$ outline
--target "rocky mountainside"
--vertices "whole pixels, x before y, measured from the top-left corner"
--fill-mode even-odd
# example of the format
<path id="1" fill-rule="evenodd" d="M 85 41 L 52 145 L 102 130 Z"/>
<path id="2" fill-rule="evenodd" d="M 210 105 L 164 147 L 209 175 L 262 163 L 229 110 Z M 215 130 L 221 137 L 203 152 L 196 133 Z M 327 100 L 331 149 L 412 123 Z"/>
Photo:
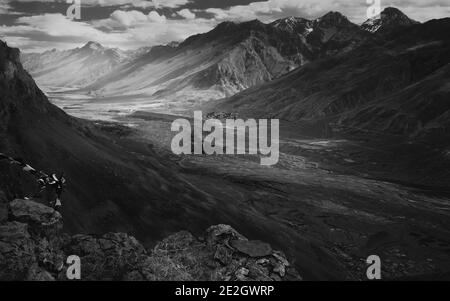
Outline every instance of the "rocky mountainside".
<path id="1" fill-rule="evenodd" d="M 178 105 L 200 102 L 231 96 L 250 87 L 273 80 L 307 63 L 322 57 L 347 52 L 361 44 L 371 35 L 338 13 L 330 13 L 314 21 L 297 18 L 279 20 L 271 24 L 264 24 L 257 20 L 243 23 L 224 22 L 208 33 L 192 36 L 182 43 L 172 52 L 166 48 L 162 55 L 147 54 L 118 68 L 111 74 L 106 76 L 86 89 L 101 95 L 133 94 L 143 95 L 167 101 L 176 100 Z"/>
<path id="2" fill-rule="evenodd" d="M 280 19 L 277 20 L 272 23 L 273 26 L 279 29 L 287 32 L 294 33 L 301 35 L 301 36 L 306 38 L 309 33 L 314 30 L 313 28 L 314 22 L 310 20 L 298 17 L 291 16 L 291 17 Z"/>
<path id="3" fill-rule="evenodd" d="M 127 58 L 127 54 L 117 49 L 106 48 L 95 42 L 88 42 L 84 47 L 64 51 L 52 50 L 41 53 L 22 54 L 22 62 L 25 68 L 33 77 L 38 83 L 44 87 L 63 87 L 67 88 L 84 86 L 94 81 L 109 72 L 121 63 Z"/>
<path id="4" fill-rule="evenodd" d="M 369 42 L 346 55 L 324 59 L 309 64 L 275 81 L 249 89 L 220 103 L 219 109 L 238 112 L 252 116 L 274 116 L 292 121 L 304 121 L 326 120 L 353 127 L 363 127 L 367 129 L 415 136 L 429 134 L 436 131 L 440 132 L 448 130 L 447 116 L 449 108 L 444 99 L 448 99 L 448 71 L 450 60 L 450 43 L 447 32 L 450 28 L 450 19 L 429 21 L 422 25 L 415 25 L 393 35 L 379 46 L 374 42 Z"/>
<path id="5" fill-rule="evenodd" d="M 172 235 L 160 242 L 151 250 L 147 250 L 133 237 L 123 233 L 110 233 L 103 235 L 69 235 L 63 232 L 63 220 L 61 215 L 53 209 L 34 201 L 17 199 L 8 204 L 4 194 L 0 190 L 0 281 L 12 281 L 16 280 L 41 281 L 67 280 L 68 257 L 75 255 L 81 259 L 81 280 L 98 281 L 124 280 L 132 281 L 259 281 L 301 280 L 300 276 L 289 263 L 283 253 L 273 250 L 269 245 L 259 241 L 250 241 L 229 226 L 221 225 L 210 227 L 202 238 L 197 238 L 188 232 L 180 232 Z"/>
<path id="6" fill-rule="evenodd" d="M 371 36 L 339 13 L 329 13 L 321 18 L 311 21 L 299 18 L 291 18 L 279 20 L 271 24 L 264 24 L 257 20 L 243 23 L 224 22 L 208 33 L 192 36 L 178 46 L 175 51 L 168 51 L 164 57 L 144 56 L 117 69 L 113 74 L 106 76 L 87 88 L 103 95 L 112 95 L 120 93 L 151 95 L 155 98 L 174 99 L 186 103 L 222 98 L 262 83 L 271 81 L 305 64 L 321 57 L 343 53 L 355 48 Z"/>
<path id="7" fill-rule="evenodd" d="M 85 89 L 104 96 L 121 94 L 130 95 L 146 95 L 154 98 L 175 99 L 181 102 L 202 101 L 230 96 L 251 86 L 274 79 L 313 59 L 313 55 L 297 35 L 285 33 L 272 26 L 255 21 L 238 24 L 227 22 L 220 24 L 211 32 L 191 37 L 179 45 L 160 46 L 145 54 L 135 60 L 122 65 L 112 72 Z"/>
<path id="8" fill-rule="evenodd" d="M 308 20 L 301 18 L 292 17 L 278 20 L 272 23 L 273 26 L 287 32 L 296 34 L 300 37 L 315 56 L 319 58 L 327 56 L 335 55 L 353 50 L 367 40 L 371 36 L 359 27 L 351 22 L 344 16 L 338 12 L 331 12 L 315 20 Z"/>
<path id="9" fill-rule="evenodd" d="M 385 34 L 405 28 L 420 23 L 409 18 L 404 13 L 399 10 L 395 8 L 389 7 L 382 11 L 382 13 L 378 16 L 368 20 L 361 25 L 361 28 L 369 32 L 374 33 L 381 34 Z"/>
<path id="10" fill-rule="evenodd" d="M 450 184 L 446 175 L 449 167 L 450 109 L 449 71 L 450 57 L 450 41 L 447 33 L 450 29 L 450 18 L 414 25 L 386 35 L 368 43 L 344 55 L 323 59 L 304 66 L 274 81 L 251 88 L 230 98 L 211 103 L 203 107 L 205 111 L 226 112 L 250 118 L 277 118 L 285 122 L 292 122 L 301 129 L 297 131 L 309 138 L 343 139 L 360 142 L 364 149 L 358 159 L 366 175 L 370 169 L 380 178 L 423 186 L 427 189 L 447 190 Z M 355 170 L 356 163 L 351 168 Z"/>

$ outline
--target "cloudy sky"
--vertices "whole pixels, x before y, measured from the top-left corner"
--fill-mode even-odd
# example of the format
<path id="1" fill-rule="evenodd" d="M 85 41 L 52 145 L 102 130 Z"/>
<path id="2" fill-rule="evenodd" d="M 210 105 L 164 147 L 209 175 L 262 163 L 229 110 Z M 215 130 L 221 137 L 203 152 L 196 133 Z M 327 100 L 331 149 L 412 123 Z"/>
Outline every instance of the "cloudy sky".
<path id="1" fill-rule="evenodd" d="M 282 17 L 297 16 L 312 19 L 319 17 L 330 11 L 339 11 L 356 23 L 362 23 L 367 17 L 368 2 L 372 3 L 380 0 L 69 0 L 81 2 L 81 19 L 73 20 L 67 17 L 67 11 L 71 4 L 66 0 L 0 0 L 0 39 L 5 40 L 12 46 L 18 47 L 27 52 L 38 52 L 53 48 L 64 49 L 77 47 L 91 40 L 96 41 L 106 46 L 126 49 L 163 44 L 173 41 L 181 41 L 191 35 L 208 31 L 221 22 L 229 20 L 238 22 L 255 19 L 259 19 L 264 22 L 269 22 Z M 422 22 L 435 18 L 450 17 L 450 0 L 381 0 L 381 8 L 392 6 L 399 8 L 410 17 Z"/>

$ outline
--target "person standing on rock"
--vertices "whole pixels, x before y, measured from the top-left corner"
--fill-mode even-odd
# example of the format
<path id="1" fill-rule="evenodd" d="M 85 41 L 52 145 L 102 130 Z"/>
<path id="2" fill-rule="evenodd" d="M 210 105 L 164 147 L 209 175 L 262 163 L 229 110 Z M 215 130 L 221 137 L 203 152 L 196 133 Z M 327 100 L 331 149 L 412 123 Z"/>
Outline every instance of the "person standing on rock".
<path id="1" fill-rule="evenodd" d="M 29 165 L 25 163 L 23 159 L 19 158 L 13 158 L 6 155 L 0 152 L 0 160 L 7 160 L 12 164 L 17 165 L 24 171 L 32 175 L 38 179 L 37 182 L 40 188 L 39 194 L 46 190 L 47 194 L 47 199 L 52 206 L 57 210 L 58 210 L 62 207 L 61 198 L 62 193 L 66 183 L 63 173 L 59 179 L 55 173 L 50 176 L 42 172 L 35 169 Z M 56 194 L 56 201 L 54 198 L 54 194 Z"/>
<path id="2" fill-rule="evenodd" d="M 53 207 L 57 210 L 58 210 L 62 207 L 61 198 L 64 187 L 66 183 L 66 181 L 63 174 L 59 178 L 55 175 L 57 174 L 52 174 L 52 176 L 39 179 L 38 181 L 41 186 L 41 190 L 47 189 L 47 193 L 51 194 L 50 198 L 53 199 L 53 194 L 56 194 L 56 199 L 54 202 Z M 52 200 L 49 202 L 53 202 Z"/>

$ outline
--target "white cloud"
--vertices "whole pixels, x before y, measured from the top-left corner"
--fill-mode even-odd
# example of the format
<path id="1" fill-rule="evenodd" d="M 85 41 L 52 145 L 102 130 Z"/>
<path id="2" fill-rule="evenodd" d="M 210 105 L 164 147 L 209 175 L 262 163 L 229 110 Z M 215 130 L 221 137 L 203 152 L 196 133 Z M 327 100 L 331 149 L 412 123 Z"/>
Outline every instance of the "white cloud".
<path id="1" fill-rule="evenodd" d="M 122 27 L 128 27 L 137 25 L 142 23 L 149 22 L 153 22 L 162 23 L 166 21 L 165 16 L 159 14 L 155 11 L 151 12 L 147 15 L 139 11 L 134 10 L 130 11 L 126 11 L 116 10 L 111 15 L 107 22 L 112 22 L 111 24 L 114 28 L 114 22 L 115 22 Z"/>
<path id="2" fill-rule="evenodd" d="M 84 22 L 75 22 L 60 14 L 44 14 L 44 15 L 21 17 L 16 20 L 21 25 L 9 26 L 0 26 L 0 35 L 4 36 L 4 39 L 11 43 L 18 43 L 12 45 L 20 48 L 29 50 L 29 45 L 37 45 L 42 48 L 52 48 L 58 45 L 58 48 L 68 48 L 67 46 L 77 44 L 89 40 L 100 41 L 103 43 L 111 45 L 118 45 L 131 38 L 130 34 L 123 32 L 106 33 L 93 27 L 89 24 Z"/>
<path id="3" fill-rule="evenodd" d="M 124 30 L 131 27 L 135 27 L 140 25 L 144 25 L 147 23 L 164 23 L 168 20 L 164 15 L 160 15 L 157 11 L 152 11 L 147 15 L 139 11 L 134 10 L 130 11 L 117 10 L 112 13 L 108 19 L 93 21 L 92 24 L 97 28 L 107 28 L 113 30 L 121 29 Z"/>
<path id="4" fill-rule="evenodd" d="M 159 14 L 155 11 L 151 11 L 148 15 L 135 11 L 115 11 L 108 19 L 95 21 L 93 24 L 97 29 L 106 28 L 110 31 L 114 32 L 118 30 L 122 30 L 126 33 L 131 36 L 130 44 L 134 46 L 139 45 L 143 46 L 163 44 L 173 41 L 181 41 L 192 35 L 205 32 L 211 30 L 216 24 L 216 20 L 209 20 L 200 18 L 196 19 L 186 14 L 188 18 L 180 20 L 169 20 L 164 16 Z"/>
<path id="5" fill-rule="evenodd" d="M 316 18 L 330 11 L 340 11 L 339 7 L 344 10 L 350 5 L 344 1 L 332 0 L 301 0 L 269 0 L 265 2 L 256 2 L 243 6 L 234 6 L 227 9 L 221 9 L 213 8 L 207 9 L 207 12 L 214 13 L 216 20 L 244 20 L 259 19 L 267 22 L 272 21 L 278 18 L 289 16 L 299 16 L 307 18 Z M 353 2 L 349 4 L 355 7 Z M 365 5 L 365 0 L 362 4 Z"/>
<path id="6" fill-rule="evenodd" d="M 147 16 L 142 13 L 143 12 L 135 11 L 126 11 L 128 12 L 116 10 L 112 13 L 110 19 L 117 22 L 121 25 L 128 27 L 135 24 L 140 22 L 144 22 L 147 20 Z"/>
<path id="7" fill-rule="evenodd" d="M 196 15 L 193 13 L 188 9 L 183 9 L 179 11 L 176 13 L 186 19 L 190 19 L 191 20 L 196 18 Z"/>
<path id="8" fill-rule="evenodd" d="M 155 11 L 151 11 L 148 15 L 148 20 L 153 23 L 165 23 L 167 19 L 166 18 L 164 15 L 157 14 L 159 13 Z"/>
<path id="9" fill-rule="evenodd" d="M 20 24 L 27 24 L 32 29 L 39 30 L 43 31 L 49 35 L 54 36 L 81 35 L 95 35 L 99 34 L 99 31 L 91 27 L 88 23 L 82 22 L 75 22 L 67 18 L 61 14 L 46 14 L 42 15 L 30 16 L 23 17 L 19 17 L 16 22 Z"/>
<path id="10" fill-rule="evenodd" d="M 313 19 L 321 16 L 330 11 L 338 11 L 342 13 L 355 23 L 361 23 L 367 19 L 367 10 L 369 6 L 365 0 L 359 1 L 337 0 L 269 0 L 265 2 L 255 2 L 248 5 L 238 6 L 234 6 L 227 9 L 210 8 L 205 11 L 212 13 L 218 21 L 229 20 L 243 21 L 254 19 L 259 19 L 266 22 L 272 21 L 279 18 L 290 16 L 298 16 Z M 448 17 L 450 13 L 450 2 L 447 0 L 431 0 L 427 1 L 419 0 L 393 0 L 387 1 L 381 0 L 382 8 L 393 6 L 398 8 L 412 18 L 421 21 L 426 21 L 432 18 L 439 18 Z"/>
<path id="11" fill-rule="evenodd" d="M 214 20 L 200 19 L 167 20 L 164 16 L 160 15 L 154 10 L 147 15 L 137 11 L 115 11 L 110 18 L 90 23 L 73 21 L 60 14 L 50 14 L 22 17 L 17 20 L 18 24 L 13 26 L 0 26 L 0 36 L 12 45 L 28 52 L 55 48 L 62 49 L 74 48 L 90 40 L 96 41 L 106 46 L 126 49 L 163 44 L 173 41 L 181 41 L 192 35 L 205 32 L 211 30 L 216 24 Z"/>

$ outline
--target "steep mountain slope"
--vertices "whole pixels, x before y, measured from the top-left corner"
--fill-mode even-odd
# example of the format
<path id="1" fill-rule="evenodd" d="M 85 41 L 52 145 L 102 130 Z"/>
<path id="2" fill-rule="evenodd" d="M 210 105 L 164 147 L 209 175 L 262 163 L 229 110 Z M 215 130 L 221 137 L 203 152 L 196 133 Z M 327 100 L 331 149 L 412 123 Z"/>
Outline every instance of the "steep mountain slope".
<path id="1" fill-rule="evenodd" d="M 354 125 L 363 125 L 373 128 L 407 134 L 417 134 L 436 122 L 444 126 L 441 114 L 448 110 L 447 102 L 443 101 L 448 95 L 447 83 L 450 48 L 447 32 L 450 28 L 450 19 L 442 19 L 404 29 L 382 45 L 370 42 L 347 55 L 329 58 L 309 64 L 275 81 L 250 89 L 222 102 L 221 107 L 233 111 L 240 111 L 253 116 L 275 116 L 293 121 L 304 120 L 316 120 L 322 118 L 329 118 L 339 122 L 349 122 Z M 369 105 L 373 111 L 362 118 L 356 118 L 353 111 L 365 109 L 369 113 Z M 414 105 L 410 95 L 414 91 Z"/>
<path id="2" fill-rule="evenodd" d="M 251 86 L 273 79 L 314 58 L 298 36 L 284 33 L 273 27 L 257 21 L 252 21 L 246 23 L 238 24 L 227 22 L 221 24 L 208 33 L 191 37 L 182 43 L 173 51 L 169 50 L 169 46 L 160 46 L 161 54 L 155 53 L 154 49 L 136 60 L 122 66 L 92 85 L 87 88 L 103 95 L 129 94 L 140 95 L 138 94 L 152 95 L 157 98 L 171 96 L 171 98 L 186 101 L 199 99 L 204 100 L 214 99 L 232 95 Z"/>
<path id="3" fill-rule="evenodd" d="M 112 125 L 100 125 L 70 117 L 61 110 L 50 104 L 45 96 L 38 88 L 32 79 L 23 69 L 19 61 L 19 51 L 8 47 L 1 41 L 0 46 L 0 134 L 0 152 L 23 159 L 34 167 L 47 173 L 64 171 L 68 181 L 67 191 L 63 196 L 65 224 L 68 230 L 86 233 L 103 233 L 113 229 L 134 234 L 140 237 L 145 237 L 144 242 L 150 242 L 180 228 L 176 224 L 186 219 L 185 213 L 193 214 L 203 227 L 214 224 L 210 221 L 203 224 L 208 201 L 202 195 L 175 174 L 176 167 L 166 159 L 158 156 L 150 146 L 126 140 L 122 135 L 128 130 Z M 9 198 L 31 196 L 38 192 L 35 179 L 29 178 L 7 162 L 0 161 L 0 185 Z"/>
<path id="4" fill-rule="evenodd" d="M 80 48 L 63 51 L 53 50 L 42 53 L 26 54 L 22 54 L 22 62 L 26 70 L 31 73 L 38 83 L 45 87 L 77 87 L 84 86 L 94 81 L 111 70 L 125 60 L 126 54 L 117 49 L 106 48 L 99 44 L 94 42 L 90 42 Z"/>
<path id="5" fill-rule="evenodd" d="M 404 13 L 397 9 L 392 7 L 387 7 L 389 8 L 384 9 L 379 16 L 368 20 L 361 25 L 361 28 L 371 33 L 386 34 L 390 32 L 414 25 L 420 23 L 410 19 Z"/>
<path id="6" fill-rule="evenodd" d="M 339 13 L 330 13 L 314 21 L 297 18 L 282 19 L 270 24 L 264 24 L 257 20 L 238 24 L 231 22 L 224 22 L 210 32 L 190 37 L 173 51 L 165 51 L 163 56 L 145 55 L 134 61 L 124 65 L 87 88 L 88 90 L 104 96 L 119 95 L 144 95 L 167 101 L 175 100 L 177 105 L 227 97 L 253 86 L 275 79 L 305 64 L 321 57 L 349 51 L 371 36 Z"/>
<path id="7" fill-rule="evenodd" d="M 189 38 L 178 46 L 175 51 L 168 51 L 161 57 L 145 55 L 134 61 L 122 66 L 89 87 L 87 91 L 91 91 L 104 96 L 119 95 L 144 95 L 170 102 L 176 100 L 176 106 L 231 96 L 250 87 L 275 79 L 307 63 L 322 57 L 348 52 L 372 36 L 339 13 L 331 12 L 316 20 L 312 21 L 299 18 L 291 18 L 279 20 L 271 24 L 264 24 L 257 20 L 238 24 L 231 22 L 224 22 L 208 33 L 197 35 Z"/>

